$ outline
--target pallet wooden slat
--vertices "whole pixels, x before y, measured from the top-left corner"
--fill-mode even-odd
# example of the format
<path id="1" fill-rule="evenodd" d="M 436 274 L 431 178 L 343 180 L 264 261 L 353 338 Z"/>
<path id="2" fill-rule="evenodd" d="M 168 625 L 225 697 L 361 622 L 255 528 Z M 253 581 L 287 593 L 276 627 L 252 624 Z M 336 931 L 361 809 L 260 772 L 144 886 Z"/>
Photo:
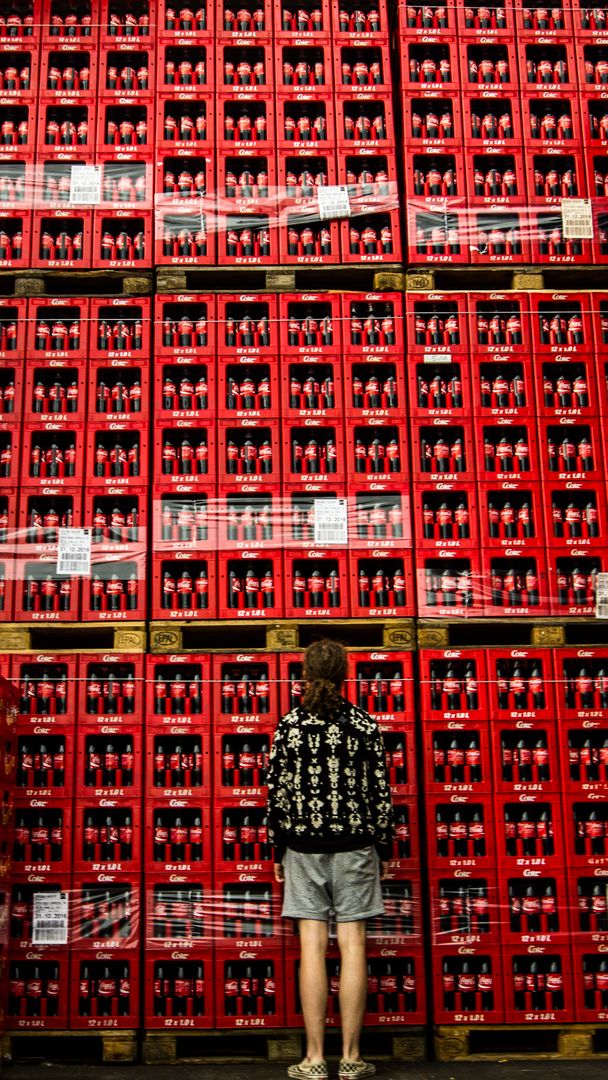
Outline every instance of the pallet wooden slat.
<path id="1" fill-rule="evenodd" d="M 146 648 L 146 624 L 142 622 L 124 623 L 92 623 L 64 622 L 66 623 L 0 624 L 0 653 L 27 652 L 65 652 L 76 651 L 80 653 L 105 651 L 120 652 L 144 652 Z"/>
<path id="2" fill-rule="evenodd" d="M 341 619 L 317 619 L 309 623 L 290 620 L 276 622 L 261 620 L 249 621 L 227 620 L 170 622 L 162 621 L 150 623 L 150 652 L 155 653 L 210 651 L 233 651 L 237 645 L 250 651 L 261 649 L 277 652 L 302 649 L 312 638 L 325 634 L 335 637 L 348 647 L 394 649 L 410 651 L 417 647 L 414 620 L 387 620 Z"/>
<path id="3" fill-rule="evenodd" d="M 138 1034 L 136 1030 L 107 1030 L 29 1031 L 5 1032 L 0 1037 L 0 1061 L 13 1062 L 34 1056 L 36 1052 L 35 1044 L 38 1039 L 44 1039 L 46 1061 L 71 1063 L 75 1060 L 74 1053 L 74 1040 L 83 1039 L 89 1041 L 100 1040 L 101 1060 L 104 1064 L 134 1063 L 138 1056 Z M 49 1054 L 49 1047 L 52 1043 L 53 1051 Z M 24 1049 L 23 1056 L 19 1054 L 20 1049 Z"/>
<path id="4" fill-rule="evenodd" d="M 471 1061 L 524 1060 L 560 1060 L 604 1058 L 608 1057 L 608 1051 L 598 1051 L 593 1044 L 596 1035 L 608 1033 L 608 1024 L 553 1024 L 493 1025 L 483 1026 L 460 1024 L 456 1025 L 437 1025 L 434 1030 L 434 1041 L 435 1055 L 438 1061 L 446 1062 L 466 1060 Z M 486 1034 L 494 1035 L 500 1044 L 496 1051 L 485 1049 L 477 1052 L 474 1047 L 475 1035 L 481 1035 L 485 1038 Z M 513 1049 L 505 1049 L 504 1039 L 509 1039 Z M 554 1041 L 554 1049 L 547 1049 L 547 1039 Z"/>
<path id="5" fill-rule="evenodd" d="M 160 294 L 203 291 L 232 292 L 246 289 L 252 292 L 291 292 L 312 290 L 310 275 L 314 271 L 315 279 L 314 291 L 346 291 L 371 291 L 376 292 L 402 290 L 404 285 L 403 267 L 396 263 L 383 265 L 345 264 L 322 266 L 161 266 L 156 268 L 156 292 Z"/>

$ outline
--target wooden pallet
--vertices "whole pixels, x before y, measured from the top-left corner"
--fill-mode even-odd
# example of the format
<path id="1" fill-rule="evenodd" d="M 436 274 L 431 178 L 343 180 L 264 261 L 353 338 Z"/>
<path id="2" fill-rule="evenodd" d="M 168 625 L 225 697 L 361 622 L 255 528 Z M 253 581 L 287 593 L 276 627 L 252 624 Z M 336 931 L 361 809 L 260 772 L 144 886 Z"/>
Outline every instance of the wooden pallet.
<path id="1" fill-rule="evenodd" d="M 142 622 L 124 623 L 119 624 L 64 622 L 62 623 L 10 623 L 0 624 L 0 653 L 45 652 L 56 652 L 77 651 L 81 653 L 105 651 L 126 653 L 131 652 L 144 652 L 146 648 L 146 624 Z"/>
<path id="2" fill-rule="evenodd" d="M 524 267 L 475 265 L 471 266 L 411 267 L 405 273 L 405 287 L 408 292 L 493 291 L 503 292 L 513 290 L 547 290 L 564 292 L 573 291 L 606 290 L 607 286 L 605 270 L 600 266 L 530 266 Z"/>
<path id="3" fill-rule="evenodd" d="M 176 1031 L 148 1031 L 143 1035 L 142 1060 L 144 1064 L 174 1064 L 185 1062 L 193 1064 L 218 1063 L 240 1063 L 265 1060 L 275 1063 L 286 1063 L 300 1060 L 303 1053 L 303 1031 L 284 1030 L 260 1031 L 246 1030 L 182 1032 Z M 397 1028 L 391 1032 L 365 1028 L 362 1033 L 363 1047 L 366 1058 L 415 1063 L 426 1059 L 426 1035 L 423 1027 Z M 334 1032 L 327 1032 L 328 1057 L 339 1056 L 338 1035 Z"/>
<path id="4" fill-rule="evenodd" d="M 541 1059 L 558 1060 L 608 1058 L 608 1024 L 547 1024 L 467 1026 L 467 1024 L 437 1026 L 434 1030 L 434 1045 L 436 1059 L 443 1062 L 467 1060 L 472 1061 L 492 1061 Z"/>
<path id="5" fill-rule="evenodd" d="M 156 271 L 156 292 L 161 294 L 203 292 L 239 292 L 245 290 L 253 293 L 264 292 L 275 293 L 279 292 L 314 291 L 398 291 L 405 287 L 401 264 L 391 264 L 382 266 L 345 264 L 322 266 L 236 266 L 158 267 Z"/>
<path id="6" fill-rule="evenodd" d="M 417 647 L 425 649 L 455 647 L 459 648 L 492 646 L 501 647 L 532 646 L 536 647 L 595 646 L 608 645 L 608 621 L 586 618 L 557 619 L 547 618 L 509 618 L 504 620 L 489 618 L 442 619 L 420 619 L 417 623 Z"/>
<path id="7" fill-rule="evenodd" d="M 150 652 L 160 654 L 179 652 L 212 652 L 242 650 L 296 651 L 305 647 L 313 640 L 325 635 L 341 641 L 347 647 L 410 650 L 415 649 L 415 629 L 413 620 L 315 619 L 308 623 L 296 621 L 234 620 L 167 622 L 154 622 L 150 624 Z"/>
<path id="8" fill-rule="evenodd" d="M 153 282 L 152 271 L 138 274 L 132 271 L 108 270 L 47 270 L 43 268 L 0 271 L 0 296 L 32 297 L 45 296 L 114 296 L 121 295 L 125 297 L 149 295 L 153 292 Z"/>
<path id="9" fill-rule="evenodd" d="M 138 1055 L 138 1033 L 134 1030 L 102 1030 L 46 1031 L 26 1030 L 17 1032 L 5 1032 L 0 1038 L 0 1061 L 5 1062 L 15 1062 L 43 1058 L 45 1063 L 71 1063 L 79 1061 L 94 1061 L 106 1064 L 129 1063 L 136 1062 Z"/>

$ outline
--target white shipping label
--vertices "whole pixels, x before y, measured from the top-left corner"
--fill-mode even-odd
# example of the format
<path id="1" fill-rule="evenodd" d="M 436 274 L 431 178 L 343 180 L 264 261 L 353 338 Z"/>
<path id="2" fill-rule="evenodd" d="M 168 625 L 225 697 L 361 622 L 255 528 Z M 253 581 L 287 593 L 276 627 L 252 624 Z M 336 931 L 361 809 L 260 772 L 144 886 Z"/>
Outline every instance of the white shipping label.
<path id="1" fill-rule="evenodd" d="M 590 199 L 572 199 L 564 198 L 562 202 L 562 230 L 564 239 L 593 239 L 594 233 L 592 208 Z"/>
<path id="2" fill-rule="evenodd" d="M 59 540 L 58 545 L 57 576 L 90 576 L 91 568 L 91 529 L 79 528 L 65 528 L 58 529 Z"/>
<path id="3" fill-rule="evenodd" d="M 349 196 L 347 187 L 343 185 L 337 186 L 322 186 L 318 188 L 318 203 L 320 220 L 327 220 L 350 217 L 351 213 Z"/>
<path id="4" fill-rule="evenodd" d="M 72 167 L 70 175 L 70 189 L 69 202 L 73 205 L 95 205 L 101 203 L 101 165 L 78 165 Z"/>
<path id="5" fill-rule="evenodd" d="M 453 358 L 451 353 L 426 354 L 426 353 L 422 355 L 424 363 L 452 363 Z"/>
<path id="6" fill-rule="evenodd" d="M 595 614 L 598 619 L 608 619 L 608 573 L 604 572 L 597 574 L 596 581 L 596 607 Z"/>
<path id="7" fill-rule="evenodd" d="M 315 499 L 314 506 L 314 545 L 321 547 L 332 545 L 346 546 L 348 542 L 348 517 L 347 500 L 343 498 L 333 499 L 322 499 Z"/>
<path id="8" fill-rule="evenodd" d="M 33 893 L 32 945 L 62 945 L 68 943 L 69 897 L 67 891 L 57 893 Z"/>

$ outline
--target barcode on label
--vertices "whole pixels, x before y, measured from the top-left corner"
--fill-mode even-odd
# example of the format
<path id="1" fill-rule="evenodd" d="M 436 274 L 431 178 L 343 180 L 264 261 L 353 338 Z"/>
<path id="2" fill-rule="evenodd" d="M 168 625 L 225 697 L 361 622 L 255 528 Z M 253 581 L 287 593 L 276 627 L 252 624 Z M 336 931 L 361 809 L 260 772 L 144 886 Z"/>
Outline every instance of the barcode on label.
<path id="1" fill-rule="evenodd" d="M 59 944 L 67 944 L 68 938 L 68 907 L 69 901 L 68 894 L 64 892 L 57 893 L 33 893 L 32 933 L 32 945 Z"/>
<path id="2" fill-rule="evenodd" d="M 590 200 L 582 199 L 562 199 L 562 231 L 564 239 L 593 239 L 594 234 L 592 208 Z"/>
<path id="3" fill-rule="evenodd" d="M 78 165 L 71 168 L 69 202 L 73 205 L 98 205 L 101 201 L 101 165 Z"/>
<path id="4" fill-rule="evenodd" d="M 91 565 L 91 529 L 65 527 L 59 529 L 59 536 L 57 566 L 57 576 L 89 576 Z"/>
<path id="5" fill-rule="evenodd" d="M 346 499 L 316 499 L 314 506 L 314 546 L 346 546 L 348 539 L 348 516 Z"/>
<path id="6" fill-rule="evenodd" d="M 596 609 L 595 613 L 597 618 L 602 619 L 608 619 L 608 573 L 597 573 L 596 584 Z"/>
<path id="7" fill-rule="evenodd" d="M 330 185 L 318 187 L 318 200 L 319 216 L 320 220 L 326 220 L 349 217 L 351 216 L 351 211 L 349 195 L 347 187 L 342 185 L 336 186 Z"/>

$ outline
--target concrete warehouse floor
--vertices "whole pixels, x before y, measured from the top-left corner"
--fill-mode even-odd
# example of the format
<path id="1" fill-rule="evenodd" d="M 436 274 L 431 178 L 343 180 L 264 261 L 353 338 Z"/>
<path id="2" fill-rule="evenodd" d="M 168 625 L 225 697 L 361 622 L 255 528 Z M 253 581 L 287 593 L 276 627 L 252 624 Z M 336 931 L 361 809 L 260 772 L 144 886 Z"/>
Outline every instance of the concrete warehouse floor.
<path id="1" fill-rule="evenodd" d="M 184 1064 L 164 1066 L 126 1065 L 120 1066 L 51 1065 L 38 1063 L 31 1065 L 6 1065 L 5 1077 L 9 1080 L 39 1080 L 43 1075 L 53 1080 L 117 1080 L 121 1075 L 127 1080 L 283 1080 L 287 1076 L 283 1065 L 258 1064 L 190 1065 Z M 587 1080 L 606 1080 L 608 1065 L 606 1058 L 593 1060 L 511 1061 L 506 1058 L 498 1062 L 427 1063 L 419 1065 L 380 1063 L 377 1067 L 378 1080 L 506 1080 L 514 1075 L 525 1080 L 578 1080 L 584 1076 Z M 337 1075 L 337 1061 L 330 1064 L 330 1078 Z"/>

